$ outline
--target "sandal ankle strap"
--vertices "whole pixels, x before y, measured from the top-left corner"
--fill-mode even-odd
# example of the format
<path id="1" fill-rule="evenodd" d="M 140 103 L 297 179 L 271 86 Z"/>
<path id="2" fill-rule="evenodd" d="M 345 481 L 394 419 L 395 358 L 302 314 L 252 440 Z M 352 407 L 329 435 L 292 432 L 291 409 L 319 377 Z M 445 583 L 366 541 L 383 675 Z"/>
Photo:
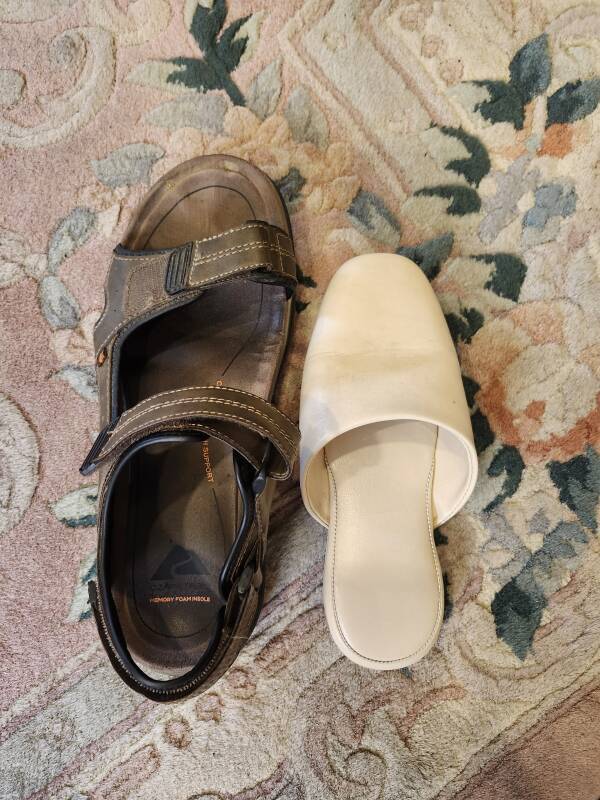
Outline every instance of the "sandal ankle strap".
<path id="1" fill-rule="evenodd" d="M 101 431 L 80 468 L 82 475 L 88 475 L 105 462 L 117 458 L 138 442 L 158 434 L 180 434 L 200 432 L 225 441 L 248 460 L 258 471 L 261 467 L 266 442 L 273 444 L 272 453 L 266 475 L 279 481 L 290 477 L 298 449 L 299 431 L 292 421 L 272 404 L 252 393 L 223 386 L 206 386 L 181 388 L 152 395 L 129 409 Z"/>

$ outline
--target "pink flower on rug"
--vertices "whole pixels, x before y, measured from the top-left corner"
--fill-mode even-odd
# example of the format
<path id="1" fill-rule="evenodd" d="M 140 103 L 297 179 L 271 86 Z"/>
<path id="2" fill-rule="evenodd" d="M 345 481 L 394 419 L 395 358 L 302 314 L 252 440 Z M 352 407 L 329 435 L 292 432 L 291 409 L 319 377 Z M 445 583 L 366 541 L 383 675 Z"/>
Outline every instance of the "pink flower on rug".
<path id="1" fill-rule="evenodd" d="M 170 157 L 163 162 L 162 169 L 174 167 L 183 160 L 205 154 L 226 153 L 249 161 L 264 171 L 275 181 L 282 180 L 293 168 L 298 172 L 301 180 L 300 196 L 304 199 L 307 210 L 316 215 L 325 214 L 332 210 L 344 210 L 350 205 L 360 186 L 360 179 L 353 171 L 354 160 L 352 150 L 347 144 L 339 141 L 333 142 L 323 149 L 310 142 L 296 142 L 287 120 L 283 115 L 275 114 L 262 121 L 247 108 L 233 107 L 226 114 L 224 120 L 224 135 L 212 138 L 196 130 L 186 128 L 176 131 L 171 138 L 169 145 Z"/>
<path id="2" fill-rule="evenodd" d="M 486 324 L 463 350 L 463 368 L 481 387 L 476 397 L 479 407 L 488 419 L 492 428 L 504 443 L 518 448 L 526 464 L 543 462 L 553 459 L 564 461 L 583 451 L 588 444 L 598 444 L 600 440 L 600 398 L 597 366 L 588 358 L 589 349 L 582 339 L 569 335 L 578 310 L 569 300 L 532 302 L 515 308 Z"/>

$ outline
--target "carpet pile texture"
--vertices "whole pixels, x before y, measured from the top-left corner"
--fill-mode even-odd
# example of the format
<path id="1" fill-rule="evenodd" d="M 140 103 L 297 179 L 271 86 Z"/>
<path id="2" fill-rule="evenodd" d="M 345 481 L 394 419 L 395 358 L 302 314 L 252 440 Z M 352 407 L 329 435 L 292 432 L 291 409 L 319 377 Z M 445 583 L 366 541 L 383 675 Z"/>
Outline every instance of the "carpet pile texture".
<path id="1" fill-rule="evenodd" d="M 600 550 L 597 530 L 600 483 L 600 4 L 561 0 L 420 0 L 283 0 L 273 3 L 208 0 L 0 0 L 0 511 L 0 656 L 2 664 L 0 759 L 0 795 L 3 799 L 340 800 L 596 800 L 600 795 Z M 174 705 L 155 705 L 130 691 L 112 673 L 90 618 L 86 586 L 95 569 L 96 487 L 76 471 L 98 429 L 91 332 L 102 308 L 105 270 L 137 203 L 153 181 L 187 157 L 227 152 L 251 161 L 272 176 L 288 203 L 302 272 L 297 321 L 282 385 L 283 409 L 296 417 L 303 358 L 323 291 L 340 263 L 353 255 L 373 251 L 405 253 L 420 265 L 436 291 L 458 349 L 480 460 L 480 481 L 465 510 L 436 533 L 448 600 L 440 641 L 429 656 L 409 670 L 378 673 L 360 669 L 340 656 L 328 634 L 320 601 L 325 535 L 301 508 L 294 483 L 281 494 L 270 544 L 267 601 L 255 634 L 232 670 L 206 694 Z"/>

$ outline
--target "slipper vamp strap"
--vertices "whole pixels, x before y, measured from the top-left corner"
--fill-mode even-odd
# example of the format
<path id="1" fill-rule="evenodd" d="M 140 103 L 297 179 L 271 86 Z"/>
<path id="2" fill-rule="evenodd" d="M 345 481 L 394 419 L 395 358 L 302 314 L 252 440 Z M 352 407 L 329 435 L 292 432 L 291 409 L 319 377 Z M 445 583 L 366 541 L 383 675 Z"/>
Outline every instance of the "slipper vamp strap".
<path id="1" fill-rule="evenodd" d="M 372 423 L 399 420 L 419 420 L 438 426 L 433 492 L 437 525 L 448 519 L 465 503 L 475 483 L 477 463 L 468 408 L 466 403 L 458 360 L 442 311 L 426 277 L 414 263 L 397 255 L 375 254 L 351 259 L 336 273 L 325 295 L 310 343 L 303 374 L 300 420 L 302 439 L 300 456 L 303 497 L 310 513 L 325 526 L 329 524 L 329 483 L 324 449 L 329 442 L 346 432 Z"/>

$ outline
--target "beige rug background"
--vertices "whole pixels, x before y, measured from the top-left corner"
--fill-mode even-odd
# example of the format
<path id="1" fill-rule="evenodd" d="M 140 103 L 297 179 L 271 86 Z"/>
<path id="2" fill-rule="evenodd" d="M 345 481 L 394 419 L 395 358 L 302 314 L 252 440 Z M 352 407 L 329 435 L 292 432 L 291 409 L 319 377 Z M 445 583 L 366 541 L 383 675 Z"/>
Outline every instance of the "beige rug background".
<path id="1" fill-rule="evenodd" d="M 597 535 L 599 490 L 600 288 L 600 4 L 561 0 L 408 2 L 333 0 L 282 0 L 273 3 L 175 0 L 0 0 L 0 634 L 1 682 L 0 797 L 5 798 L 275 799 L 594 800 L 600 796 L 599 551 Z M 324 535 L 300 507 L 294 485 L 281 497 L 271 542 L 268 599 L 255 635 L 233 669 L 209 693 L 173 706 L 156 706 L 129 691 L 112 675 L 89 617 L 85 586 L 94 571 L 95 489 L 76 472 L 97 427 L 91 333 L 103 302 L 102 283 L 111 252 L 149 183 L 189 156 L 226 151 L 250 159 L 277 181 L 289 205 L 303 274 L 295 334 L 282 389 L 287 412 L 296 414 L 303 355 L 323 290 L 337 267 L 353 254 L 375 250 L 406 252 L 422 266 L 437 292 L 459 350 L 480 458 L 480 482 L 467 508 L 436 535 L 447 591 L 447 616 L 437 648 L 412 670 L 384 674 L 361 670 L 339 656 L 327 633 L 320 601 Z"/>

